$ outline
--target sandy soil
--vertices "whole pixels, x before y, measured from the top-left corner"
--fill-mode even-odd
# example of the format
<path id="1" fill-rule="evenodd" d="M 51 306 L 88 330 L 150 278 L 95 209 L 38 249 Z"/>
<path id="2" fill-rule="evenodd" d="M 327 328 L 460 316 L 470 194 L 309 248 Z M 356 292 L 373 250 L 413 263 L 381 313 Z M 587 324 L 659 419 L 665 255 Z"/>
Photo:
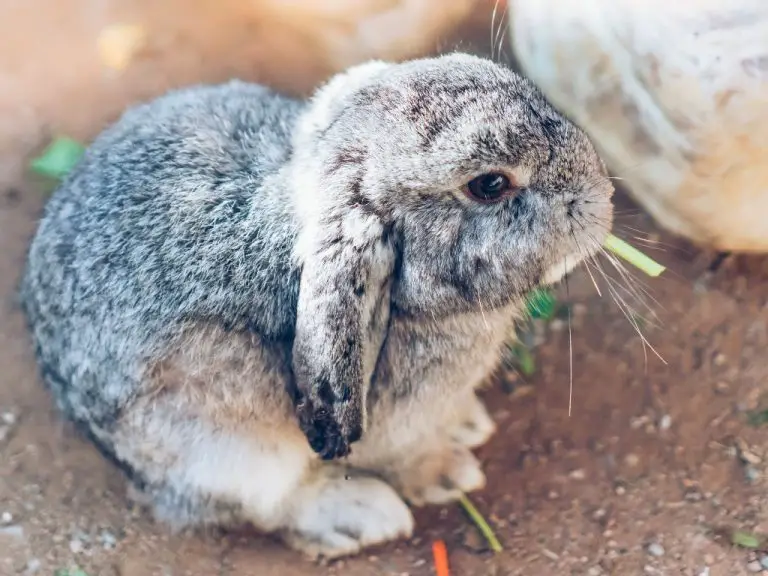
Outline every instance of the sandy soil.
<path id="1" fill-rule="evenodd" d="M 14 292 L 25 249 L 44 199 L 39 182 L 26 181 L 0 191 L 0 466 L 0 574 L 52 574 L 55 569 L 80 566 L 90 575 L 312 575 L 329 574 L 425 576 L 432 573 L 429 543 L 440 537 L 448 543 L 454 575 L 645 574 L 735 576 L 759 571 L 760 553 L 732 547 L 726 533 L 734 529 L 768 533 L 768 515 L 764 495 L 764 458 L 768 429 L 750 425 L 750 413 L 764 407 L 768 333 L 768 260 L 727 258 L 713 271 L 708 271 L 715 257 L 655 233 L 647 217 L 633 210 L 617 229 L 631 235 L 630 227 L 643 230 L 664 252 L 647 250 L 672 267 L 666 278 L 648 283 L 661 326 L 646 325 L 643 332 L 667 364 L 644 349 L 638 335 L 608 296 L 598 296 L 584 272 L 575 273 L 562 297 L 573 311 L 573 408 L 568 417 L 569 377 L 568 332 L 562 319 L 550 323 L 536 352 L 539 372 L 527 382 L 507 372 L 485 394 L 501 431 L 480 453 L 489 477 L 489 487 L 473 498 L 498 532 L 506 550 L 495 556 L 484 549 L 483 541 L 457 506 L 418 510 L 418 531 L 413 539 L 370 552 L 362 557 L 319 566 L 302 560 L 271 539 L 252 534 L 172 535 L 130 504 L 122 476 L 58 416 L 37 377 Z"/>

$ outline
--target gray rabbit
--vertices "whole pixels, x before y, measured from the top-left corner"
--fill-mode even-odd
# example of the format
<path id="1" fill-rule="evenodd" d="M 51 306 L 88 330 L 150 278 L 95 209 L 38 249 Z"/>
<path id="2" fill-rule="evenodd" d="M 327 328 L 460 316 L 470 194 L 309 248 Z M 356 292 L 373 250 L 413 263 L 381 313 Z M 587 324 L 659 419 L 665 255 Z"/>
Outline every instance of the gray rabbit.
<path id="1" fill-rule="evenodd" d="M 585 134 L 555 111 L 531 84 L 504 67 L 470 55 L 452 54 L 396 64 L 369 61 L 333 78 L 307 102 L 286 98 L 264 87 L 240 82 L 182 89 L 132 109 L 98 137 L 49 202 L 30 250 L 20 292 L 42 374 L 62 410 L 123 468 L 160 517 L 174 526 L 249 524 L 282 534 L 290 545 L 312 556 L 335 557 L 412 533 L 414 520 L 407 504 L 444 503 L 484 486 L 485 478 L 471 449 L 487 441 L 495 426 L 475 392 L 494 369 L 528 292 L 538 285 L 552 283 L 598 249 L 610 228 L 612 187 L 601 162 Z"/>

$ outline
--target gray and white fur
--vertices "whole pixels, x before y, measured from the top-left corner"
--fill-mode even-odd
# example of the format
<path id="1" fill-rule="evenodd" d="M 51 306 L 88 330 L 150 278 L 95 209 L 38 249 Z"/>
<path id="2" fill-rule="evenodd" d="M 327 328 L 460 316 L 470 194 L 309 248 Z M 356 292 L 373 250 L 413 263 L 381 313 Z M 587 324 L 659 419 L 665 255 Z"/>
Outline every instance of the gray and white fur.
<path id="1" fill-rule="evenodd" d="M 290 99 L 261 86 L 238 82 L 182 89 L 132 109 L 97 138 L 49 202 L 30 250 L 21 292 L 42 374 L 62 410 L 126 470 L 160 517 L 175 526 L 250 523 L 262 530 L 280 532 L 291 545 L 311 555 L 338 556 L 413 532 L 413 519 L 407 504 L 443 503 L 483 486 L 486 480 L 470 449 L 486 442 L 495 427 L 475 392 L 494 369 L 525 295 L 537 285 L 554 282 L 599 247 L 610 227 L 612 185 L 586 135 L 554 110 L 530 83 L 502 66 L 469 55 L 453 54 L 397 64 L 370 61 L 333 78 L 307 102 Z M 498 203 L 478 203 L 465 193 L 467 181 L 489 171 L 508 175 L 516 190 Z"/>

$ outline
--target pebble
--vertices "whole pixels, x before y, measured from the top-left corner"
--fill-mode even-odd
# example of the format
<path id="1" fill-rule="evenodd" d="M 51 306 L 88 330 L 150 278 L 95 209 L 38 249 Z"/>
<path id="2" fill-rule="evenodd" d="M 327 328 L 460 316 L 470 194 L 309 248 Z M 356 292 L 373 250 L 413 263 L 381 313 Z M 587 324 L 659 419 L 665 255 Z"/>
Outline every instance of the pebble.
<path id="1" fill-rule="evenodd" d="M 760 562 L 763 568 L 767 570 L 768 570 L 768 556 L 762 556 L 760 560 Z"/>
<path id="2" fill-rule="evenodd" d="M 464 535 L 463 541 L 463 545 L 473 552 L 482 552 L 487 550 L 487 543 L 476 529 L 472 528 L 467 528 Z"/>
<path id="3" fill-rule="evenodd" d="M 707 567 L 705 567 L 698 572 L 697 571 L 697 576 L 710 576 L 710 569 L 707 565 Z"/>
<path id="4" fill-rule="evenodd" d="M 760 473 L 757 469 L 752 466 L 745 466 L 744 472 L 745 478 L 749 483 L 753 483 L 757 481 L 760 477 Z"/>
<path id="5" fill-rule="evenodd" d="M 671 426 L 672 422 L 671 416 L 667 414 L 665 414 L 660 420 L 658 426 L 658 427 L 660 431 L 664 431 L 668 430 Z"/>
<path id="6" fill-rule="evenodd" d="M 662 557 L 665 553 L 665 549 L 659 544 L 654 542 L 649 545 L 647 549 L 648 554 L 654 557 Z"/>
<path id="7" fill-rule="evenodd" d="M 636 467 L 640 462 L 640 457 L 635 454 L 629 453 L 625 458 L 625 462 L 628 466 L 632 467 Z"/>
<path id="8" fill-rule="evenodd" d="M 104 530 L 100 535 L 100 540 L 105 550 L 111 549 L 115 547 L 117 543 L 117 539 L 110 531 Z"/>
<path id="9" fill-rule="evenodd" d="M 591 568 L 587 571 L 587 576 L 601 576 L 602 572 L 601 568 L 600 568 L 596 566 Z"/>
<path id="10" fill-rule="evenodd" d="M 730 386 L 728 382 L 722 381 L 720 381 L 716 383 L 715 387 L 715 391 L 720 394 L 725 394 L 729 392 Z"/>
<path id="11" fill-rule="evenodd" d="M 763 571 L 763 567 L 759 561 L 751 561 L 747 566 L 748 571 L 754 573 L 759 573 Z"/>
<path id="12" fill-rule="evenodd" d="M 8 511 L 4 511 L 0 517 L 0 523 L 5 524 L 10 524 L 12 522 L 13 518 L 12 514 Z"/>
<path id="13" fill-rule="evenodd" d="M 37 558 L 33 558 L 28 561 L 26 567 L 25 574 L 33 574 L 39 571 L 42 565 L 41 561 Z"/>
<path id="14" fill-rule="evenodd" d="M 546 548 L 542 548 L 542 554 L 547 558 L 552 561 L 556 561 L 560 559 L 559 555 L 552 551 Z"/>
<path id="15" fill-rule="evenodd" d="M 582 469 L 577 469 L 572 471 L 569 475 L 571 479 L 578 480 L 584 480 L 586 477 L 586 472 Z"/>
<path id="16" fill-rule="evenodd" d="M 559 332 L 564 330 L 567 326 L 565 321 L 558 318 L 556 318 L 550 321 L 549 326 L 552 331 Z"/>
<path id="17" fill-rule="evenodd" d="M 22 526 L 18 525 L 11 525 L 0 527 L 0 536 L 6 536 L 15 538 L 20 539 L 24 539 L 24 530 Z"/>
<path id="18" fill-rule="evenodd" d="M 74 539 L 70 541 L 69 546 L 70 550 L 73 554 L 77 554 L 83 551 L 83 544 L 81 540 L 77 539 Z"/>

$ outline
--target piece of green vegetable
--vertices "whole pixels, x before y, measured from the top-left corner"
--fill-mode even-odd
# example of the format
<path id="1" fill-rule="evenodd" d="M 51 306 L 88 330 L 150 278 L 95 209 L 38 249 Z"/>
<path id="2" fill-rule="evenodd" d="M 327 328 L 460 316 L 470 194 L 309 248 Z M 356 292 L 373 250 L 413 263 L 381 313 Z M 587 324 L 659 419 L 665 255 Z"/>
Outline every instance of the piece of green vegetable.
<path id="1" fill-rule="evenodd" d="M 59 569 L 54 572 L 54 576 L 89 576 L 86 572 L 79 568 L 74 568 L 72 569 Z"/>
<path id="2" fill-rule="evenodd" d="M 524 376 L 532 376 L 535 372 L 535 360 L 532 353 L 527 346 L 520 342 L 517 342 L 511 346 L 511 351 L 516 361 L 517 366 Z"/>
<path id="3" fill-rule="evenodd" d="M 503 549 L 498 539 L 490 526 L 466 495 L 462 494 L 462 495 L 459 501 L 466 512 L 486 539 L 492 551 L 499 554 Z"/>
<path id="4" fill-rule="evenodd" d="M 747 532 L 735 531 L 732 535 L 731 540 L 734 545 L 744 548 L 752 549 L 759 548 L 761 543 L 760 539 L 753 534 Z"/>
<path id="5" fill-rule="evenodd" d="M 545 320 L 549 320 L 554 316 L 556 309 L 556 298 L 551 290 L 544 288 L 537 288 L 529 296 L 527 302 L 528 311 L 531 317 Z"/>
<path id="6" fill-rule="evenodd" d="M 30 168 L 37 173 L 56 179 L 62 178 L 71 171 L 83 155 L 85 148 L 82 144 L 68 137 L 59 137 L 52 142 L 41 154 L 30 163 Z"/>
<path id="7" fill-rule="evenodd" d="M 619 238 L 609 233 L 604 244 L 604 247 L 652 277 L 658 277 L 666 268 L 659 264 L 635 248 Z"/>

